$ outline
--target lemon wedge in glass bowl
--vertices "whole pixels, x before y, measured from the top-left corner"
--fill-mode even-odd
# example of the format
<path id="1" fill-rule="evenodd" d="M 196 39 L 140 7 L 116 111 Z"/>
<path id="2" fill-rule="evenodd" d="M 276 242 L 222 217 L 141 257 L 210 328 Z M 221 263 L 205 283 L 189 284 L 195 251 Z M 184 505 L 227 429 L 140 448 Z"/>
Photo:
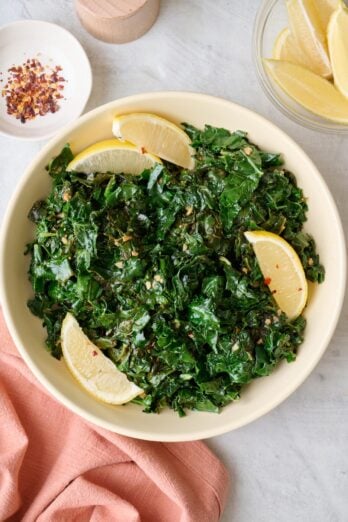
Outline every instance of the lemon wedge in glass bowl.
<path id="1" fill-rule="evenodd" d="M 334 84 L 344 97 L 345 96 L 348 100 L 348 9 L 342 4 L 340 4 L 338 9 L 332 14 L 328 27 L 328 33 L 327 33 L 330 57 L 333 72 Z"/>
<path id="2" fill-rule="evenodd" d="M 348 124 L 348 99 L 344 97 L 332 83 L 304 67 L 288 62 L 279 60 L 267 59 L 263 61 L 266 69 L 269 74 L 285 93 L 309 111 L 328 120 L 343 124 Z"/>

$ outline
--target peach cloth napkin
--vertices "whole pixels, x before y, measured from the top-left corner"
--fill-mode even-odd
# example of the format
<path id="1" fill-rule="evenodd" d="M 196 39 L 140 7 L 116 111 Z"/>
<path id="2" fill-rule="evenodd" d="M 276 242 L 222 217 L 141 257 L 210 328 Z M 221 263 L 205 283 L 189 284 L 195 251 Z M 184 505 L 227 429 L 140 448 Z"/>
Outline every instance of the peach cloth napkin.
<path id="1" fill-rule="evenodd" d="M 32 522 L 214 522 L 219 520 L 223 510 L 228 488 L 228 475 L 223 465 L 202 442 L 174 443 L 160 443 L 137 440 L 119 435 L 90 424 L 68 410 L 53 399 L 39 384 L 17 352 L 0 312 L 0 520 Z"/>

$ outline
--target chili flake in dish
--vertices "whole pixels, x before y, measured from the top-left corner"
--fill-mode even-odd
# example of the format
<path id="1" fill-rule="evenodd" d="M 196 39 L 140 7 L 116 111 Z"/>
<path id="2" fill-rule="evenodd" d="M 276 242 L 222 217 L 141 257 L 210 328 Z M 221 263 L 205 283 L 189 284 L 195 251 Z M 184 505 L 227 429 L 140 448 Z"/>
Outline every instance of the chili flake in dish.
<path id="1" fill-rule="evenodd" d="M 59 109 L 59 100 L 63 99 L 64 82 L 66 81 L 62 74 L 62 67 L 58 65 L 54 66 L 43 65 L 37 58 L 31 58 L 26 60 L 23 64 L 16 66 L 14 65 L 8 69 L 9 76 L 1 94 L 6 100 L 7 113 L 24 123 L 29 120 L 33 120 L 38 116 L 43 116 L 49 113 L 56 113 Z"/>

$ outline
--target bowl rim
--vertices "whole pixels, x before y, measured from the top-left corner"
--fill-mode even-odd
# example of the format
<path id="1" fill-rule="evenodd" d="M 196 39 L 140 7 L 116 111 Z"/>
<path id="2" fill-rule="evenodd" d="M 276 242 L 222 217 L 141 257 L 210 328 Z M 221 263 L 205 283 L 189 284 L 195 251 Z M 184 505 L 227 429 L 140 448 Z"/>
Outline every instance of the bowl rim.
<path id="1" fill-rule="evenodd" d="M 86 68 L 86 75 L 84 78 L 84 84 L 88 87 L 84 102 L 81 106 L 79 111 L 73 120 L 68 120 L 62 124 L 59 128 L 50 132 L 43 133 L 39 136 L 19 135 L 15 132 L 8 132 L 0 128 L 0 135 L 17 139 L 21 141 L 33 142 L 37 141 L 41 141 L 52 138 L 63 129 L 75 121 L 83 112 L 87 104 L 90 97 L 93 85 L 93 77 L 91 65 L 87 54 L 84 48 L 78 39 L 71 32 L 61 25 L 48 21 L 36 19 L 26 19 L 24 20 L 19 20 L 11 22 L 0 27 L 0 33 L 10 28 L 15 27 L 28 26 L 34 24 L 40 25 L 43 27 L 49 27 L 51 30 L 60 32 L 71 40 L 78 50 Z"/>
<path id="2" fill-rule="evenodd" d="M 306 128 L 324 133 L 340 135 L 348 135 L 348 125 L 340 124 L 323 118 L 317 121 L 303 115 L 282 103 L 279 99 L 273 84 L 263 65 L 262 44 L 265 29 L 272 11 L 276 4 L 283 0 L 263 0 L 256 14 L 253 27 L 252 48 L 252 58 L 259 83 L 263 91 L 276 108 L 285 116 L 289 118 L 294 122 Z M 284 2 L 284 10 L 286 8 Z M 309 110 L 307 114 L 311 114 Z"/>
<path id="3" fill-rule="evenodd" d="M 6 324 L 20 354 L 32 372 L 38 380 L 50 394 L 67 408 L 88 421 L 103 428 L 123 435 L 146 440 L 169 442 L 178 442 L 204 439 L 223 434 L 246 425 L 268 413 L 290 396 L 304 381 L 308 377 L 323 355 L 332 337 L 341 313 L 345 293 L 346 277 L 346 257 L 345 238 L 341 220 L 333 197 L 324 179 L 313 162 L 296 142 L 286 133 L 266 118 L 251 110 L 233 102 L 220 97 L 199 93 L 180 91 L 158 91 L 129 96 L 117 99 L 93 109 L 68 125 L 46 144 L 28 165 L 9 202 L 0 231 L 0 300 Z M 331 322 L 323 337 L 321 348 L 306 369 L 298 372 L 297 378 L 289 385 L 284 386 L 283 390 L 265 405 L 255 412 L 251 412 L 238 422 L 232 418 L 220 427 L 215 427 L 213 423 L 203 429 L 198 429 L 192 434 L 173 434 L 169 431 L 158 437 L 147 431 L 136 430 L 117 426 L 112 422 L 105 420 L 77 405 L 73 399 L 64 395 L 33 362 L 25 347 L 21 342 L 14 323 L 10 310 L 7 305 L 5 277 L 5 250 L 3 246 L 9 233 L 11 216 L 15 210 L 17 199 L 32 172 L 36 167 L 60 141 L 84 123 L 109 109 L 117 109 L 120 103 L 134 103 L 146 100 L 154 100 L 158 97 L 169 98 L 174 97 L 189 100 L 195 98 L 207 102 L 218 102 L 230 107 L 235 107 L 270 127 L 289 142 L 302 154 L 306 156 L 323 187 L 334 215 L 338 233 L 340 237 L 339 249 L 341 272 L 341 286 L 337 290 L 336 306 L 332 314 Z"/>

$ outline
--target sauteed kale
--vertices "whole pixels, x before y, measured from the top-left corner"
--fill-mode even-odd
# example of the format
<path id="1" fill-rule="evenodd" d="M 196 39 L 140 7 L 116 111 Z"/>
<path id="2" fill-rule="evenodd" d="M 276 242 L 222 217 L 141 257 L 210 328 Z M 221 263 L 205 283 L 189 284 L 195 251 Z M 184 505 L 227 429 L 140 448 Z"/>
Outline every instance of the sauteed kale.
<path id="1" fill-rule="evenodd" d="M 241 387 L 255 378 L 270 374 L 280 360 L 293 361 L 304 334 L 305 320 L 302 316 L 291 322 L 277 307 L 259 269 L 252 247 L 243 235 L 245 230 L 264 229 L 282 235 L 298 252 L 308 280 L 322 283 L 324 274 L 313 240 L 302 228 L 306 219 L 307 203 L 293 175 L 284 168 L 280 155 L 262 151 L 248 140 L 246 133 L 229 131 L 208 126 L 203 131 L 186 124 L 184 128 L 191 138 L 196 152 L 196 169 L 189 172 L 166 162 L 136 176 L 98 173 L 86 176 L 64 170 L 73 156 L 68 144 L 49 165 L 48 170 L 53 179 L 52 191 L 46 200 L 35 202 L 28 216 L 36 225 L 36 238 L 27 248 L 31 256 L 29 276 L 35 294 L 28 304 L 32 313 L 42 318 L 48 333 L 47 346 L 53 356 L 61 358 L 60 333 L 62 321 L 68 310 L 76 317 L 85 332 L 128 377 L 145 390 L 145 397 L 135 399 L 146 412 L 157 412 L 167 405 L 183 416 L 188 409 L 214 412 L 239 397 Z"/>

